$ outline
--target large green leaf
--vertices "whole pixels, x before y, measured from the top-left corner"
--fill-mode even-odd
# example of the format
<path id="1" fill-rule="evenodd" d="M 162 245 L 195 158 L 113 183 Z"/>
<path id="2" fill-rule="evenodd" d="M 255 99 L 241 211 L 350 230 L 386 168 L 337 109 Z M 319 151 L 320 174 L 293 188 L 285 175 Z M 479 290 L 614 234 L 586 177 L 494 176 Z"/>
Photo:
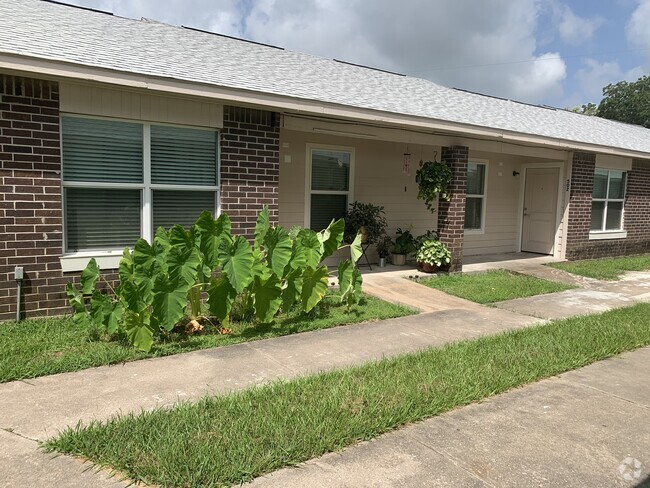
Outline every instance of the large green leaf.
<path id="1" fill-rule="evenodd" d="M 100 271 L 95 259 L 91 258 L 84 270 L 82 271 L 80 279 L 81 290 L 82 294 L 86 295 L 90 295 L 93 291 L 96 283 L 100 275 Z"/>
<path id="2" fill-rule="evenodd" d="M 319 239 L 322 243 L 323 247 L 323 254 L 320 260 L 323 260 L 330 256 L 340 247 L 343 240 L 345 228 L 345 223 L 343 219 L 339 219 L 335 221 L 333 220 L 327 228 L 319 233 L 318 232 Z"/>
<path id="3" fill-rule="evenodd" d="M 226 275 L 230 283 L 238 294 L 242 292 L 244 288 L 252 282 L 253 276 L 251 269 L 254 263 L 253 251 L 249 242 L 242 236 L 237 236 L 231 243 L 226 240 L 221 241 L 219 259 L 223 271 Z"/>
<path id="4" fill-rule="evenodd" d="M 359 232 L 350 247 L 350 251 L 352 264 L 356 266 L 357 263 L 362 256 L 363 252 L 361 245 L 362 241 L 362 237 Z"/>
<path id="5" fill-rule="evenodd" d="M 362 288 L 362 276 L 358 268 L 352 264 L 351 260 L 346 260 L 339 263 L 338 270 L 338 277 L 342 303 L 346 303 L 348 307 L 355 303 L 358 303 L 362 295 L 361 286 Z"/>
<path id="6" fill-rule="evenodd" d="M 287 233 L 282 227 L 277 227 L 270 230 L 265 237 L 264 243 L 267 253 L 267 259 L 269 266 L 278 277 L 283 277 L 285 270 L 291 259 L 292 253 L 292 240 Z"/>
<path id="7" fill-rule="evenodd" d="M 119 326 L 122 318 L 123 308 L 120 302 L 115 302 L 108 296 L 97 291 L 92 293 L 90 315 L 94 324 L 105 331 L 109 335 L 115 334 L 119 330 Z"/>
<path id="8" fill-rule="evenodd" d="M 147 304 L 151 304 L 153 297 L 154 278 L 160 274 L 166 274 L 159 260 L 154 257 L 153 259 L 148 259 L 143 266 L 135 265 L 134 277 L 134 281 L 140 292 L 141 299 Z"/>
<path id="9" fill-rule="evenodd" d="M 163 227 L 159 227 L 156 231 L 154 239 L 154 243 L 158 244 L 165 252 L 171 247 L 171 244 L 169 234 Z"/>
<path id="10" fill-rule="evenodd" d="M 66 293 L 69 299 L 69 302 L 74 312 L 72 318 L 75 323 L 85 328 L 89 328 L 91 325 L 91 321 L 90 316 L 85 306 L 83 294 L 77 289 L 73 283 L 68 282 L 66 286 Z"/>
<path id="11" fill-rule="evenodd" d="M 153 297 L 153 307 L 152 314 L 155 318 L 159 326 L 170 332 L 174 327 L 183 317 L 185 308 L 187 304 L 187 289 L 184 283 L 180 283 L 170 280 L 168 276 L 164 274 L 159 274 L 154 278 Z"/>
<path id="12" fill-rule="evenodd" d="M 200 216 L 195 225 L 196 231 L 199 237 L 199 249 L 203 256 L 204 263 L 210 270 L 206 277 L 215 269 L 218 263 L 219 247 L 221 241 L 225 234 L 230 234 L 231 223 L 227 214 L 221 214 L 217 220 L 213 219 L 212 214 L 208 211 L 204 211 Z"/>
<path id="13" fill-rule="evenodd" d="M 268 206 L 265 205 L 262 211 L 258 215 L 258 216 L 254 232 L 254 244 L 256 249 L 259 249 L 266 235 L 270 228 L 270 215 L 269 211 Z"/>
<path id="14" fill-rule="evenodd" d="M 267 280 L 263 280 L 258 277 L 255 278 L 253 289 L 255 300 L 255 313 L 260 323 L 267 323 L 272 322 L 282 303 L 282 290 L 279 278 L 275 275 L 271 275 Z"/>
<path id="15" fill-rule="evenodd" d="M 323 245 L 319 239 L 317 233 L 309 229 L 302 229 L 298 235 L 295 242 L 295 255 L 290 265 L 295 269 L 306 267 L 316 268 L 322 260 L 323 252 Z"/>
<path id="16" fill-rule="evenodd" d="M 151 325 L 151 315 L 144 309 L 141 313 L 136 313 L 126 310 L 124 319 L 125 329 L 130 342 L 136 348 L 145 352 L 149 352 L 153 343 L 154 329 Z"/>
<path id="17" fill-rule="evenodd" d="M 121 283 L 120 288 L 120 295 L 127 309 L 134 313 L 138 313 L 147 307 L 147 303 L 143 301 L 141 288 L 136 285 L 134 281 L 126 281 Z"/>
<path id="18" fill-rule="evenodd" d="M 302 307 L 305 312 L 311 311 L 322 299 L 327 291 L 328 283 L 328 270 L 326 266 L 322 266 L 316 269 L 306 268 L 303 274 L 303 280 L 301 296 L 301 301 Z"/>
<path id="19" fill-rule="evenodd" d="M 169 241 L 172 248 L 176 248 L 183 251 L 188 251 L 195 247 L 197 236 L 193 226 L 188 232 L 180 225 L 176 224 L 169 230 Z"/>
<path id="20" fill-rule="evenodd" d="M 218 318 L 222 323 L 227 322 L 232 306 L 237 294 L 235 290 L 225 276 L 223 276 L 218 279 L 213 278 L 208 293 L 208 302 L 210 313 Z"/>
<path id="21" fill-rule="evenodd" d="M 197 281 L 199 270 L 201 263 L 199 251 L 195 247 L 187 248 L 173 246 L 170 250 L 167 257 L 168 263 L 168 272 L 170 280 L 174 282 L 179 286 L 183 286 L 186 293 Z"/>
<path id="22" fill-rule="evenodd" d="M 128 281 L 134 277 L 134 264 L 133 257 L 129 249 L 125 248 L 123 252 L 123 256 L 119 263 L 118 272 L 121 282 Z"/>
<path id="23" fill-rule="evenodd" d="M 286 276 L 282 291 L 282 308 L 285 313 L 289 312 L 294 304 L 300 300 L 301 296 L 303 280 L 302 278 L 303 270 L 301 269 L 297 269 L 289 272 Z"/>

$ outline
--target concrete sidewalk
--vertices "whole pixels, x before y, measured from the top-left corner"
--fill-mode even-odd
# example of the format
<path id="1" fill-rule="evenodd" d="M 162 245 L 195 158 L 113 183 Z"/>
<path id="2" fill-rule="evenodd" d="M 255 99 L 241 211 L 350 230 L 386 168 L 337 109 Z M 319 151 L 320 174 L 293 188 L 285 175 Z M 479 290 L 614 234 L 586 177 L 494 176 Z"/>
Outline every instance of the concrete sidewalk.
<path id="1" fill-rule="evenodd" d="M 582 487 L 598 488 L 650 486 L 650 386 L 647 380 L 650 375 L 650 348 L 645 348 L 493 397 L 480 404 L 473 404 L 390 433 L 371 441 L 257 479 L 250 484 L 250 488 L 419 487 Z"/>

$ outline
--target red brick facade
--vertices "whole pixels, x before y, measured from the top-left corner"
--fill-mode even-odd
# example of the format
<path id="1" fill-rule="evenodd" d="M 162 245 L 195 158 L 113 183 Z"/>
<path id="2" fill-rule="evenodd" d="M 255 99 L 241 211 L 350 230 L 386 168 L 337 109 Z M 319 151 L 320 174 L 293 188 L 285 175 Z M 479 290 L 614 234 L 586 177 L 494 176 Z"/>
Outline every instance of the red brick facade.
<path id="1" fill-rule="evenodd" d="M 591 219 L 591 204 L 596 154 L 576 152 L 573 157 L 569 210 L 566 257 L 569 260 L 586 259 L 644 253 L 650 252 L 650 161 L 635 160 L 629 172 L 624 207 L 624 219 L 623 226 L 627 234 L 626 238 L 615 239 L 589 240 L 589 234 Z"/>
<path id="2" fill-rule="evenodd" d="M 4 75 L 0 75 L 0 320 L 14 318 L 16 302 L 14 272 L 16 266 L 24 266 L 25 278 L 23 285 L 23 312 L 30 316 L 58 314 L 67 309 L 63 293 L 65 279 L 61 275 L 59 258 L 62 251 L 62 215 L 60 173 L 61 169 L 58 83 Z"/>
<path id="3" fill-rule="evenodd" d="M 278 115 L 272 112 L 234 107 L 224 107 L 224 126 L 221 141 L 221 195 L 222 211 L 229 215 L 233 223 L 233 231 L 251 237 L 259 211 L 265 205 L 269 206 L 272 222 L 278 222 L 279 147 L 279 124 L 277 120 Z"/>
<path id="4" fill-rule="evenodd" d="M 438 209 L 438 231 L 441 242 L 445 244 L 452 254 L 452 260 L 449 271 L 458 271 L 462 270 L 462 252 L 464 237 L 464 228 L 468 155 L 469 149 L 464 146 L 454 146 L 450 147 L 443 147 L 441 153 L 441 159 L 451 166 L 453 174 L 451 186 L 451 201 L 440 199 Z"/>
<path id="5" fill-rule="evenodd" d="M 22 301 L 22 315 L 29 317 L 60 314 L 69 311 L 65 293 L 65 284 L 69 281 L 78 281 L 79 273 L 62 273 L 59 259 L 63 248 L 59 99 L 58 83 L 4 75 L 0 76 L 0 320 L 14 319 L 16 314 L 16 285 L 13 274 L 15 266 L 23 266 L 25 272 Z M 277 221 L 278 212 L 279 148 L 279 126 L 275 113 L 231 107 L 225 107 L 221 147 L 221 208 L 233 218 L 233 231 L 251 234 L 259 210 L 266 204 L 271 209 L 273 221 Z M 113 270 L 105 270 L 104 277 L 109 280 L 117 278 Z"/>

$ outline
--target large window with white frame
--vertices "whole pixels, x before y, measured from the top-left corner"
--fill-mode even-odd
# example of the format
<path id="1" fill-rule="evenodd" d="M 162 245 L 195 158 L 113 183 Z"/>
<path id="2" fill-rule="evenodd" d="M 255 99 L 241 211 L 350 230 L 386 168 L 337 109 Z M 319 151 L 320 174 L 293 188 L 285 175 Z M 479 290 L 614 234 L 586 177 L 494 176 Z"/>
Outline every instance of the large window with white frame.
<path id="1" fill-rule="evenodd" d="M 156 228 L 179 224 L 189 227 L 204 209 L 216 214 L 218 202 L 218 132 L 214 129 L 175 126 L 153 123 L 64 115 L 62 119 L 62 146 L 65 250 L 67 254 L 83 251 L 107 251 L 131 246 L 140 236 L 151 240 Z"/>
<path id="2" fill-rule="evenodd" d="M 591 232 L 598 232 L 619 231 L 623 231 L 623 213 L 627 174 L 625 171 L 596 168 L 594 174 L 594 181 L 592 195 Z"/>
<path id="3" fill-rule="evenodd" d="M 465 215 L 464 228 L 468 231 L 475 231 L 480 232 L 484 230 L 485 205 L 486 199 L 486 177 L 487 163 L 475 162 L 470 161 L 468 164 Z"/>
<path id="4" fill-rule="evenodd" d="M 354 155 L 352 150 L 345 150 L 337 148 L 315 147 L 308 147 L 308 197 L 309 201 L 308 224 L 311 229 L 319 231 L 328 226 L 332 220 L 344 217 L 351 199 L 351 185 Z"/>

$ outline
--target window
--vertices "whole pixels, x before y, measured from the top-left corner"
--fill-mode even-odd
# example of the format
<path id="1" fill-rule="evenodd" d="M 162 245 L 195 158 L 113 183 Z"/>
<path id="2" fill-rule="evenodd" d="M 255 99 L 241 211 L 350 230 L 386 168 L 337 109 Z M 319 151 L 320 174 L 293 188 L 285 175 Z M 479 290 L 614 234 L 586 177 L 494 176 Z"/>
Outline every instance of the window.
<path id="1" fill-rule="evenodd" d="M 216 213 L 218 198 L 218 138 L 215 130 L 71 116 L 63 116 L 62 121 L 62 141 L 65 243 L 66 252 L 121 249 L 132 245 L 140 236 L 151 240 L 157 226 L 169 227 L 175 223 L 190 226 L 204 209 Z"/>
<path id="2" fill-rule="evenodd" d="M 623 210 L 625 194 L 626 178 L 626 171 L 611 170 L 596 168 L 594 174 L 594 181 L 592 195 L 591 232 L 618 231 L 622 230 L 623 224 Z"/>
<path id="3" fill-rule="evenodd" d="M 308 152 L 310 160 L 309 183 L 309 227 L 314 230 L 319 231 L 327 227 L 333 219 L 343 218 L 347 210 L 351 194 L 350 188 L 353 158 L 353 151 L 348 151 L 319 148 L 309 148 Z"/>
<path id="4" fill-rule="evenodd" d="M 471 230 L 482 231 L 483 227 L 485 206 L 486 168 L 486 163 L 468 162 L 467 183 L 465 218 L 464 226 L 465 230 Z"/>

